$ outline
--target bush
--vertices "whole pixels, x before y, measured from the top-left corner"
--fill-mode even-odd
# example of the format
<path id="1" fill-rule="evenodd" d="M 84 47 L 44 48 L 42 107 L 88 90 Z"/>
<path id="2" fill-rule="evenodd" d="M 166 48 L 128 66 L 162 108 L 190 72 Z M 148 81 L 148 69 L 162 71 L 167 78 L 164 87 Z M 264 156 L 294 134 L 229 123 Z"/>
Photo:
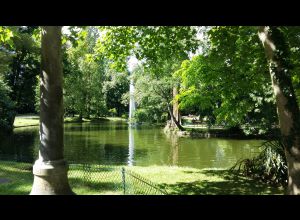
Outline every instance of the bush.
<path id="1" fill-rule="evenodd" d="M 158 111 L 157 109 L 152 108 L 146 109 L 140 108 L 135 111 L 134 118 L 137 122 L 141 122 L 156 123 L 166 122 L 168 119 L 168 113 Z"/>
<path id="2" fill-rule="evenodd" d="M 123 114 L 122 113 L 121 118 L 126 119 L 128 119 L 129 115 L 127 114 Z"/>
<path id="3" fill-rule="evenodd" d="M 137 122 L 145 122 L 149 120 L 147 112 L 145 109 L 138 109 L 135 111 L 134 118 L 135 118 Z"/>
<path id="4" fill-rule="evenodd" d="M 113 108 L 109 110 L 109 114 L 112 118 L 113 117 L 117 116 L 117 112 L 116 108 Z"/>
<path id="5" fill-rule="evenodd" d="M 13 129 L 13 125 L 16 113 L 14 107 L 16 106 L 15 105 L 11 99 L 9 97 L 9 91 L 10 91 L 8 87 L 2 79 L 0 77 L 0 131 L 10 131 Z"/>
<path id="6" fill-rule="evenodd" d="M 284 147 L 281 141 L 275 140 L 277 141 L 267 141 L 260 147 L 264 147 L 262 151 L 259 155 L 255 157 L 250 159 L 246 159 L 238 162 L 229 170 L 233 171 L 237 171 L 241 174 L 245 176 L 249 176 L 267 182 L 274 184 L 279 184 L 285 186 L 287 183 L 288 174 L 286 158 L 285 159 Z"/>

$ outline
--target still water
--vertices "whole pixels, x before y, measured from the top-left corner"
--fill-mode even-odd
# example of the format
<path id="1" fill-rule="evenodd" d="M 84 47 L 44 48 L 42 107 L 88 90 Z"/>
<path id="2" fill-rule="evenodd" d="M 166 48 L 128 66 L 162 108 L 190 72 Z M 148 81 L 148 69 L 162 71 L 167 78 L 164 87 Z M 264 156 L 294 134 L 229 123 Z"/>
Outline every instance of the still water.
<path id="1" fill-rule="evenodd" d="M 162 128 L 157 127 L 143 126 L 135 128 L 129 128 L 127 123 L 123 122 L 104 122 L 100 123 L 75 123 L 65 124 L 64 133 L 65 156 L 68 161 L 76 162 L 103 163 L 108 164 L 148 166 L 155 165 L 169 165 L 199 168 L 227 168 L 231 166 L 238 160 L 242 158 L 248 158 L 255 155 L 259 152 L 258 146 L 264 141 L 260 140 L 239 140 L 215 138 L 205 139 L 179 138 L 170 137 L 163 133 Z M 31 158 L 33 161 L 38 156 L 39 136 L 39 126 L 23 128 L 16 128 L 11 135 L 1 137 L 0 142 L 0 154 L 11 154 L 18 158 Z"/>

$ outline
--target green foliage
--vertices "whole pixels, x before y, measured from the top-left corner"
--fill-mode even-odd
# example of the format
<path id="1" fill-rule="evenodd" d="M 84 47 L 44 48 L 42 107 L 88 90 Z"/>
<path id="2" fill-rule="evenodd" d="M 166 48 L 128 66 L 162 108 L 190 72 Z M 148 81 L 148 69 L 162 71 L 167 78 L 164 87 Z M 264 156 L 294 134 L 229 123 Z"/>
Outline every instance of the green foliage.
<path id="1" fill-rule="evenodd" d="M 117 115 L 117 111 L 116 108 L 111 108 L 113 109 L 109 109 L 109 112 L 110 116 L 115 117 Z"/>
<path id="2" fill-rule="evenodd" d="M 128 119 L 128 114 L 122 114 L 121 117 L 123 119 Z"/>
<path id="3" fill-rule="evenodd" d="M 153 119 L 150 117 L 149 117 L 148 111 L 144 109 L 138 109 L 135 111 L 134 118 L 139 122 L 145 122 Z"/>
<path id="4" fill-rule="evenodd" d="M 128 57 L 132 54 L 136 56 L 138 60 L 146 60 L 147 65 L 158 64 L 170 57 L 187 58 L 187 52 L 194 51 L 197 49 L 199 43 L 196 37 L 197 31 L 195 27 L 187 26 L 115 26 L 110 27 L 101 27 L 102 35 L 97 44 L 97 51 L 113 61 L 113 67 L 120 71 L 120 72 L 126 70 L 126 62 Z"/>
<path id="5" fill-rule="evenodd" d="M 7 44 L 11 47 L 13 47 L 13 43 L 12 38 L 14 35 L 13 28 L 10 28 L 6 26 L 0 26 L 0 43 L 3 44 L 3 43 Z"/>
<path id="6" fill-rule="evenodd" d="M 9 90 L 9 88 L 2 78 L 1 76 L 0 78 L 0 123 L 0 131 L 11 131 L 13 128 L 14 119 L 16 114 L 15 110 L 15 106 L 13 102 L 9 97 L 10 88 Z"/>
<path id="7" fill-rule="evenodd" d="M 38 28 L 33 26 L 14 26 L 14 35 L 10 39 L 13 45 L 3 44 L 6 49 L 6 53 L 11 57 L 8 68 L 4 71 L 3 75 L 8 84 L 11 89 L 10 96 L 12 100 L 16 103 L 16 109 L 18 113 L 31 113 L 35 111 L 35 106 L 34 108 L 35 101 L 34 97 L 35 97 L 36 76 L 39 74 L 40 68 L 40 43 L 36 41 L 34 37 L 38 32 Z"/>
<path id="8" fill-rule="evenodd" d="M 200 115 L 206 110 L 210 110 L 216 118 L 216 123 L 232 127 L 241 125 L 246 134 L 261 134 L 271 130 L 273 125 L 277 122 L 277 118 L 274 98 L 270 78 L 268 72 L 268 66 L 255 27 L 213 27 L 207 33 L 209 41 L 209 47 L 204 53 L 182 63 L 181 67 L 174 75 L 180 78 L 181 84 L 181 89 L 178 98 L 180 102 L 180 108 L 183 110 L 198 107 Z"/>
<path id="9" fill-rule="evenodd" d="M 0 75 L 2 76 L 6 75 L 5 74 L 9 69 L 9 64 L 10 64 L 12 59 L 12 55 L 7 52 L 8 51 L 1 50 L 1 47 L 0 49 Z"/>
<path id="10" fill-rule="evenodd" d="M 141 108 L 136 110 L 134 116 L 135 120 L 138 122 L 144 122 L 155 123 L 166 122 L 168 118 L 168 114 L 162 111 L 161 112 L 157 112 L 155 111 L 156 109 L 148 107 L 149 108 Z"/>
<path id="11" fill-rule="evenodd" d="M 173 99 L 172 91 L 173 87 L 177 84 L 170 75 L 173 72 L 167 72 L 168 68 L 164 69 L 162 66 L 161 72 L 148 72 L 149 70 L 146 72 L 144 68 L 140 67 L 134 71 L 135 93 L 135 102 L 136 100 L 138 111 L 137 109 L 136 116 L 138 121 L 155 122 L 162 122 L 166 121 L 166 113 L 168 113 L 168 107 L 171 103 Z"/>
<path id="12" fill-rule="evenodd" d="M 104 98 L 108 109 L 112 109 L 115 108 L 116 110 L 116 116 L 121 116 L 123 113 L 128 112 L 128 103 L 129 97 L 126 97 L 125 93 L 128 93 L 129 89 L 129 84 L 128 73 L 126 72 L 117 72 L 112 69 L 110 69 L 107 64 L 105 71 L 105 75 L 103 83 L 103 88 L 102 90 L 104 94 Z"/>
<path id="13" fill-rule="evenodd" d="M 100 117 L 106 115 L 107 111 L 103 93 L 102 90 L 102 84 L 105 72 L 105 61 L 102 59 L 95 59 L 96 55 L 93 50 L 93 46 L 97 38 L 97 32 L 92 27 L 87 30 L 83 30 L 80 34 L 82 36 L 82 40 L 78 41 L 77 47 L 69 47 L 66 52 L 67 58 L 65 63 L 68 64 L 64 67 L 67 73 L 64 79 L 64 100 L 66 111 L 66 113 L 78 113 L 81 117 L 90 118 L 90 116 Z"/>
<path id="14" fill-rule="evenodd" d="M 267 182 L 274 184 L 280 184 L 286 187 L 288 176 L 288 172 L 286 159 L 284 151 L 284 145 L 279 141 L 268 141 L 264 143 L 261 146 L 263 149 L 259 155 L 253 158 L 249 159 L 245 159 L 236 163 L 231 169 L 231 171 L 236 171 L 246 176 L 249 176 Z"/>
<path id="15" fill-rule="evenodd" d="M 13 56 L 13 54 L 8 50 L 13 46 L 12 41 L 13 33 L 8 27 L 0 26 L 0 76 L 4 77 L 6 72 L 9 70 L 9 66 L 12 60 Z M 8 40 L 11 43 L 9 44 L 8 45 Z"/>
<path id="16" fill-rule="evenodd" d="M 284 34 L 286 38 L 288 43 L 288 47 L 290 48 L 289 54 L 290 60 L 291 76 L 293 85 L 297 99 L 299 105 L 300 101 L 300 63 L 299 59 L 300 55 L 300 46 L 299 48 L 300 42 L 300 30 L 299 26 L 290 26 L 288 27 L 280 27 L 280 29 Z"/>

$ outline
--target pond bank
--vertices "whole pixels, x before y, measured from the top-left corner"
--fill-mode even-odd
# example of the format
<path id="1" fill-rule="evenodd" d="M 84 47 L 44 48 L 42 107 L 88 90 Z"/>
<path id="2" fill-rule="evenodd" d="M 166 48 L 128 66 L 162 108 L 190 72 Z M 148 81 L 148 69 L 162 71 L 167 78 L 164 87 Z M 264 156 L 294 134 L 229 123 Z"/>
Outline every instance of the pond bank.
<path id="1" fill-rule="evenodd" d="M 176 127 L 171 126 L 170 123 L 167 123 L 163 130 L 165 132 L 163 133 L 174 135 L 178 137 L 187 138 L 221 138 L 242 139 L 272 139 L 276 137 L 278 132 L 274 130 L 273 134 L 257 135 L 247 135 L 240 129 L 232 128 L 234 129 L 222 128 L 191 128 L 183 126 L 186 129 L 183 131 L 181 131 Z"/>
<path id="2" fill-rule="evenodd" d="M 39 116 L 37 115 L 19 115 L 15 117 L 14 126 L 14 128 L 29 127 L 34 126 L 38 126 L 39 124 Z M 95 122 L 114 121 L 125 121 L 125 119 L 118 117 L 114 117 L 98 118 L 94 118 L 88 119 L 84 118 L 80 120 L 78 117 L 65 117 L 64 119 L 64 123 L 68 123 L 87 122 Z"/>

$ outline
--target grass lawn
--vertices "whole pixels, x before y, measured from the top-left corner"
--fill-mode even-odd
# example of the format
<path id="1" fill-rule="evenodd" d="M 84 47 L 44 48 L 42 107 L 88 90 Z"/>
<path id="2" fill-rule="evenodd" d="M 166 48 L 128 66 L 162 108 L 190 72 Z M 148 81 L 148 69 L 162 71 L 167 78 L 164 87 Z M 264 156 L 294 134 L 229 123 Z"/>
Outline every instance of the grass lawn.
<path id="1" fill-rule="evenodd" d="M 38 126 L 39 124 L 39 116 L 37 115 L 19 115 L 15 117 L 14 126 L 14 128 L 24 127 L 31 126 Z M 120 117 L 106 117 L 108 118 L 92 119 L 87 119 L 83 118 L 82 121 L 83 122 L 103 121 L 125 121 L 127 120 Z M 65 117 L 64 120 L 65 123 L 75 122 L 79 122 L 78 118 L 76 117 Z"/>
<path id="2" fill-rule="evenodd" d="M 169 194 L 178 195 L 254 195 L 283 194 L 283 189 L 279 187 L 273 187 L 251 179 L 234 175 L 225 170 L 199 169 L 179 167 L 161 166 L 156 166 L 142 167 L 137 166 L 133 167 L 125 167 L 125 169 L 131 170 L 158 185 L 158 188 L 165 189 Z M 122 194 L 121 166 L 116 166 L 112 167 L 104 166 L 102 172 L 84 172 L 71 165 L 69 173 L 69 180 L 73 190 L 77 195 L 106 194 L 112 195 L 117 194 Z M 0 194 L 15 195 L 29 194 L 33 180 L 33 176 L 30 168 L 30 164 L 26 164 L 0 161 Z"/>
<path id="3" fill-rule="evenodd" d="M 14 126 L 16 128 L 20 127 L 35 126 L 39 125 L 39 116 L 35 115 L 20 115 L 15 117 Z"/>

